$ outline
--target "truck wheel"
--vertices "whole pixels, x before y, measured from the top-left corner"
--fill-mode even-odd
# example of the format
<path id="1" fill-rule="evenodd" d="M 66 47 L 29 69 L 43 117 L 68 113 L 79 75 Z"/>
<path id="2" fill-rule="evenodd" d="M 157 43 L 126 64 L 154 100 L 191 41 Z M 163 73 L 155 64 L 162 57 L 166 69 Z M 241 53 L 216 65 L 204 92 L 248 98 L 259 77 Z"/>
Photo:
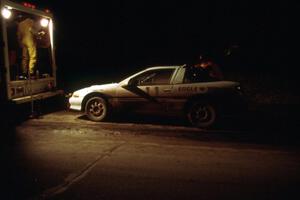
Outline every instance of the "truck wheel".
<path id="1" fill-rule="evenodd" d="M 97 121 L 98 122 L 103 120 L 107 117 L 107 113 L 108 109 L 106 101 L 103 98 L 99 97 L 91 97 L 87 102 L 85 108 L 86 113 L 89 119 L 93 121 Z"/>
<path id="2" fill-rule="evenodd" d="M 200 128 L 206 128 L 210 127 L 215 123 L 217 116 L 217 115 L 215 107 L 209 104 L 199 103 L 194 103 L 189 109 L 187 115 L 189 122 L 194 126 Z"/>

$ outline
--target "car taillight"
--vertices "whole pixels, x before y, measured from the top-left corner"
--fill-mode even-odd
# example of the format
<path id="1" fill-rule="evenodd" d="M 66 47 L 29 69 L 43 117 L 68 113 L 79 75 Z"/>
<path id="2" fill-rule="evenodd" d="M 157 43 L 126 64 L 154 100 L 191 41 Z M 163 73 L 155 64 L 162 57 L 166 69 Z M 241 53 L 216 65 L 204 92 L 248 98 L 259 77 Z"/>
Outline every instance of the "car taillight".
<path id="1" fill-rule="evenodd" d="M 235 87 L 236 91 L 240 94 L 243 94 L 243 90 L 241 86 L 242 85 L 238 85 Z"/>

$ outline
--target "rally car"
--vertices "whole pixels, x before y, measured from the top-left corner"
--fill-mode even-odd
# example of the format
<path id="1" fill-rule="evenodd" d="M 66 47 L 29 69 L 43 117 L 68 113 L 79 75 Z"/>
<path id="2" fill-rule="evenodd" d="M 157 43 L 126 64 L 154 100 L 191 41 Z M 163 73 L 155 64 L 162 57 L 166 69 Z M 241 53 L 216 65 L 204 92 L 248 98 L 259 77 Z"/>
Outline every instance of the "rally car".
<path id="1" fill-rule="evenodd" d="M 206 128 L 211 127 L 222 114 L 231 113 L 240 109 L 243 103 L 243 98 L 240 83 L 231 81 L 217 80 L 209 76 L 203 69 L 192 66 L 181 65 L 179 66 L 158 66 L 148 68 L 133 75 L 118 83 L 99 85 L 95 85 L 75 91 L 70 95 L 69 102 L 70 109 L 85 112 L 88 118 L 93 121 L 100 121 L 104 120 L 114 112 L 123 110 L 146 114 L 161 114 L 186 116 L 189 122 L 194 126 L 201 128 Z"/>

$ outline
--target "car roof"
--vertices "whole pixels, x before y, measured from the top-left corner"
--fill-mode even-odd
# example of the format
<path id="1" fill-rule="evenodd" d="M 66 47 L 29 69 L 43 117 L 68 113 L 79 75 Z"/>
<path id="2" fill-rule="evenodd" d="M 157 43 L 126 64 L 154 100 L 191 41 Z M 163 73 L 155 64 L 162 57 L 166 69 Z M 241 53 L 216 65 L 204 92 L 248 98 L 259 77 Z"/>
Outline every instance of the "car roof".
<path id="1" fill-rule="evenodd" d="M 145 70 L 161 69 L 177 68 L 181 66 L 175 65 L 177 66 L 173 65 L 175 66 L 155 66 L 146 68 Z"/>
<path id="2" fill-rule="evenodd" d="M 144 70 L 138 72 L 128 77 L 120 82 L 118 83 L 121 83 L 127 81 L 131 78 L 138 75 L 139 74 L 143 73 L 150 70 L 161 69 L 175 69 L 183 66 L 185 65 L 179 66 L 181 65 L 173 65 L 175 66 L 171 65 L 173 66 L 156 66 L 145 68 L 144 69 Z"/>

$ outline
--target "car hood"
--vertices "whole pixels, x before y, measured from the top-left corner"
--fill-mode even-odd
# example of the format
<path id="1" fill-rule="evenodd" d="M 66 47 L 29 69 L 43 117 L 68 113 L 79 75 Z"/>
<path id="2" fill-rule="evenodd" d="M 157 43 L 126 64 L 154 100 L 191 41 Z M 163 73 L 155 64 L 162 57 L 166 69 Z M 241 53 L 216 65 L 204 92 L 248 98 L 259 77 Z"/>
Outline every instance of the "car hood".
<path id="1" fill-rule="evenodd" d="M 120 84 L 116 83 L 110 83 L 112 84 L 95 85 L 78 90 L 74 92 L 75 95 L 80 96 L 84 96 L 88 94 L 88 93 L 97 92 L 101 92 L 106 94 L 110 94 L 113 93 L 118 86 Z"/>
<path id="2" fill-rule="evenodd" d="M 89 87 L 90 90 L 95 91 L 103 91 L 115 89 L 119 84 L 117 83 L 112 83 L 110 84 L 94 85 Z"/>

